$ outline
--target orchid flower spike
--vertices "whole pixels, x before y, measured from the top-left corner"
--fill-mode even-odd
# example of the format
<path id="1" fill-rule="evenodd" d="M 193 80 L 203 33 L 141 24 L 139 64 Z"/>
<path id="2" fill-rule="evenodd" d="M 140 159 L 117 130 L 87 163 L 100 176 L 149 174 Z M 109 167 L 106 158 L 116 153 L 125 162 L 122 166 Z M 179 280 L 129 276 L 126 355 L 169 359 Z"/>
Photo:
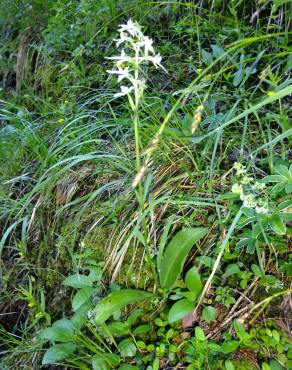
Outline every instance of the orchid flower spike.
<path id="1" fill-rule="evenodd" d="M 153 64 L 157 68 L 161 68 L 166 71 L 161 62 L 162 59 L 160 55 L 155 53 L 153 46 L 153 40 L 147 36 L 144 35 L 139 24 L 129 19 L 127 23 L 119 25 L 119 30 L 120 37 L 115 39 L 117 47 L 123 46 L 122 47 L 120 55 L 109 57 L 107 59 L 113 60 L 115 64 L 113 70 L 106 70 L 110 74 L 117 75 L 118 82 L 127 79 L 131 86 L 121 86 L 121 91 L 115 94 L 114 97 L 116 98 L 127 95 L 129 99 L 132 92 L 135 96 L 136 105 L 138 105 L 139 101 L 142 97 L 146 84 L 144 79 L 141 75 L 143 68 L 146 64 Z M 131 107 L 135 107 L 133 104 L 133 100 L 131 98 Z"/>

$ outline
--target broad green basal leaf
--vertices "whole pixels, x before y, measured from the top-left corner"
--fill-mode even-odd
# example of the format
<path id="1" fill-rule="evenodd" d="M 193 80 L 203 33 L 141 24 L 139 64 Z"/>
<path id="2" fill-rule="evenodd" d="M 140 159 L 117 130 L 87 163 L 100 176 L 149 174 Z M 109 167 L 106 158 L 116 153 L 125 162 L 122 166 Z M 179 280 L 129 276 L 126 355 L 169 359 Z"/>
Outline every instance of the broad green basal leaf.
<path id="1" fill-rule="evenodd" d="M 182 270 L 185 260 L 194 244 L 198 241 L 205 236 L 208 230 L 207 228 L 188 228 L 180 231 L 174 236 L 168 245 L 163 256 L 161 263 L 161 268 L 159 273 L 160 277 L 160 281 L 163 288 L 170 289 L 174 285 Z"/>
<path id="2" fill-rule="evenodd" d="M 72 330 L 64 328 L 65 327 L 58 327 L 54 326 L 56 327 L 50 327 L 45 329 L 41 331 L 40 336 L 43 339 L 60 342 L 68 342 L 73 340 L 74 335 L 72 331 Z"/>
<path id="3" fill-rule="evenodd" d="M 274 232 L 280 235 L 284 235 L 286 233 L 286 229 L 285 225 L 282 220 L 279 214 L 273 214 L 269 219 L 269 221 L 270 225 Z"/>
<path id="4" fill-rule="evenodd" d="M 75 294 L 75 295 L 72 301 L 72 308 L 75 313 L 84 303 L 88 302 L 95 289 L 91 287 L 85 287 L 81 289 Z"/>
<path id="5" fill-rule="evenodd" d="M 76 349 L 76 345 L 72 343 L 64 343 L 60 344 L 57 344 L 48 349 L 45 353 L 42 361 L 42 365 L 53 364 L 57 363 L 71 356 L 75 350 Z"/>
<path id="6" fill-rule="evenodd" d="M 95 370 L 109 370 L 110 368 L 106 361 L 105 360 L 101 358 L 97 355 L 98 356 L 94 356 L 94 358 L 92 360 L 92 369 Z"/>
<path id="7" fill-rule="evenodd" d="M 96 306 L 94 310 L 96 314 L 95 319 L 96 324 L 99 325 L 103 323 L 113 314 L 117 311 L 125 307 L 126 305 L 135 303 L 140 300 L 147 299 L 151 299 L 153 295 L 150 293 L 144 291 L 131 289 L 126 289 L 113 292 L 106 297 L 101 300 Z"/>
<path id="8" fill-rule="evenodd" d="M 185 316 L 191 313 L 195 306 L 195 302 L 192 302 L 186 299 L 182 299 L 174 304 L 173 305 L 170 310 L 168 316 L 168 322 L 171 323 L 180 320 Z"/>

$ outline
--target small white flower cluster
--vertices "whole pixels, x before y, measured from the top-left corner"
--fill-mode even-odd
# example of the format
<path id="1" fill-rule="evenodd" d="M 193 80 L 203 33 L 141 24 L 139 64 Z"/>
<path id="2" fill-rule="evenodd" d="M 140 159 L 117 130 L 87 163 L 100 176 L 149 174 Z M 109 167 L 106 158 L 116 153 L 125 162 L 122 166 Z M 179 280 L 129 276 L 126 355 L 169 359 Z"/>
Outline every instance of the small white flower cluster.
<path id="1" fill-rule="evenodd" d="M 256 213 L 261 214 L 269 214 L 268 201 L 261 199 L 265 188 L 265 184 L 258 182 L 257 181 L 253 183 L 253 178 L 248 176 L 247 173 L 246 167 L 239 163 L 235 162 L 232 168 L 236 171 L 236 175 L 238 178 L 238 182 L 232 185 L 231 191 L 236 194 L 238 194 L 240 198 L 243 202 L 243 207 L 251 208 L 255 209 Z"/>
<path id="2" fill-rule="evenodd" d="M 106 71 L 109 73 L 118 75 L 118 83 L 125 79 L 130 82 L 130 86 L 121 85 L 121 92 L 114 94 L 115 98 L 122 96 L 127 95 L 132 109 L 137 109 L 137 106 L 146 86 L 145 80 L 140 78 L 141 65 L 147 63 L 152 63 L 156 68 L 159 67 L 165 70 L 161 63 L 161 56 L 155 53 L 153 46 L 153 41 L 149 37 L 144 35 L 139 24 L 129 19 L 128 23 L 119 26 L 120 37 L 116 41 L 117 48 L 122 45 L 123 47 L 120 55 L 106 58 L 115 61 L 115 69 Z M 133 92 L 135 96 L 135 100 L 132 99 L 130 94 Z"/>

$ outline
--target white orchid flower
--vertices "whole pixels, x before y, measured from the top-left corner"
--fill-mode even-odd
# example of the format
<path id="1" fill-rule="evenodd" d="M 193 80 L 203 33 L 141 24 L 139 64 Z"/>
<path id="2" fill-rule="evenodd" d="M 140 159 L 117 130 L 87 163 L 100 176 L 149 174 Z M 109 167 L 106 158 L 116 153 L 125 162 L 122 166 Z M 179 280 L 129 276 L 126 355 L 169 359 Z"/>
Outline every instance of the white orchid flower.
<path id="1" fill-rule="evenodd" d="M 125 32 L 120 32 L 120 38 L 118 39 L 114 39 L 115 42 L 116 40 L 116 46 L 118 47 L 122 44 L 131 40 L 131 36 L 130 38 Z"/>
<path id="2" fill-rule="evenodd" d="M 154 54 L 154 50 L 152 44 L 153 44 L 153 40 L 151 39 L 147 36 L 145 36 L 143 40 L 136 43 L 140 47 L 144 47 L 145 49 L 145 55 L 148 55 L 149 52 Z"/>
<path id="3" fill-rule="evenodd" d="M 132 58 L 127 55 L 124 50 L 123 48 L 121 51 L 121 55 L 118 56 L 108 57 L 105 59 L 116 60 L 116 64 L 118 68 L 119 67 L 124 63 L 128 63 L 132 61 Z"/>
<path id="4" fill-rule="evenodd" d="M 151 63 L 157 68 L 159 67 L 165 70 L 161 63 L 162 58 L 159 54 L 155 54 L 153 46 L 153 40 L 147 36 L 144 35 L 139 24 L 129 19 L 128 23 L 119 26 L 120 38 L 116 40 L 115 39 L 117 46 L 123 45 L 120 55 L 106 58 L 115 61 L 115 67 L 111 70 L 106 71 L 111 74 L 116 74 L 119 82 L 126 78 L 130 82 L 130 86 L 121 86 L 121 91 L 115 94 L 114 97 L 120 97 L 126 95 L 128 96 L 129 104 L 134 111 L 137 111 L 139 105 L 146 87 L 146 82 L 142 78 L 144 64 Z M 134 100 L 130 94 L 134 89 L 134 94 L 135 98 Z"/>
<path id="5" fill-rule="evenodd" d="M 121 88 L 121 92 L 114 94 L 114 96 L 115 98 L 123 96 L 130 94 L 130 93 L 134 88 L 133 86 L 127 87 L 129 86 L 123 86 L 122 84 Z"/>
<path id="6" fill-rule="evenodd" d="M 107 70 L 107 73 L 112 74 L 117 74 L 118 76 L 118 82 L 122 81 L 125 78 L 130 79 L 131 77 L 131 75 L 129 73 L 129 67 L 122 68 L 119 65 L 117 70 Z"/>
<path id="7" fill-rule="evenodd" d="M 124 32 L 128 32 L 131 35 L 135 37 L 142 35 L 141 29 L 138 23 L 134 22 L 130 19 L 129 19 L 127 23 L 119 26 L 120 27 L 119 31 L 120 33 Z"/>

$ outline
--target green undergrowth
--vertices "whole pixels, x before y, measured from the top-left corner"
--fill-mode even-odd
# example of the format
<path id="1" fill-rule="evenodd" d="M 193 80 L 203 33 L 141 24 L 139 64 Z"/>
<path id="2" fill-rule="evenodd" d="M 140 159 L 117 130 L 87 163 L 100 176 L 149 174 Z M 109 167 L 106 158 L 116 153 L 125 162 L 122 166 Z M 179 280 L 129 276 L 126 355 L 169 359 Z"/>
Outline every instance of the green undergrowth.
<path id="1" fill-rule="evenodd" d="M 180 369 L 236 369 L 282 370 L 292 368 L 291 325 L 291 285 L 292 265 L 291 242 L 292 143 L 291 112 L 291 3 L 287 1 L 152 1 L 94 0 L 4 1 L 0 11 L 0 314 L 0 369 L 8 369 Z M 116 46 L 119 25 L 127 23 L 130 18 L 139 23 L 144 34 L 152 39 L 155 52 L 161 55 L 162 61 L 142 65 L 137 72 L 147 87 L 133 107 L 129 96 L 113 97 L 120 89 L 115 74 L 107 73 L 115 67 L 109 58 L 120 53 Z M 124 61 L 119 67 L 127 68 Z"/>

